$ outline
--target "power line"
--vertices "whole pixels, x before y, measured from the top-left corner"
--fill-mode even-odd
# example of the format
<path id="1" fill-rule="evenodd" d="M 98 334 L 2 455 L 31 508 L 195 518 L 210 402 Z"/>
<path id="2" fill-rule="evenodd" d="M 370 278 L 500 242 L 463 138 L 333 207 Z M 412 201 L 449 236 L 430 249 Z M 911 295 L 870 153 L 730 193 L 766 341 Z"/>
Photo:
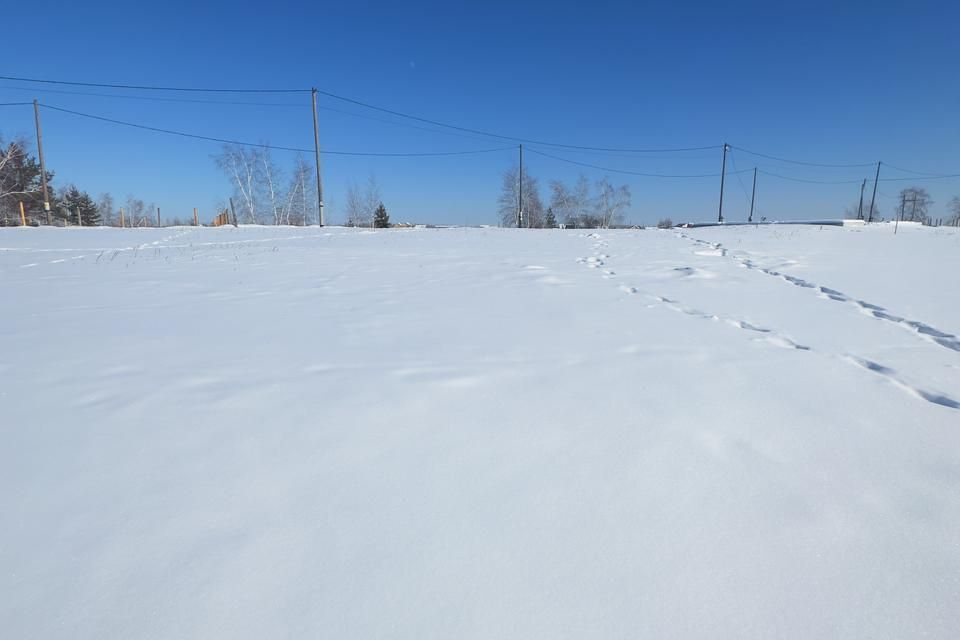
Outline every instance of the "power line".
<path id="1" fill-rule="evenodd" d="M 28 87 L 22 87 L 0 86 L 0 89 L 71 95 L 160 102 L 238 106 L 253 106 L 294 108 L 303 109 L 309 105 L 293 103 L 237 101 L 213 100 L 183 98 L 177 98 L 162 96 L 149 96 L 129 95 L 76 91 L 49 89 L 36 89 Z M 402 127 L 414 129 L 437 134 L 460 137 L 465 139 L 486 140 L 477 136 L 428 128 L 407 122 L 402 122 L 322 105 L 317 105 L 318 109 L 325 111 Z M 33 104 L 31 103 L 10 103 L 14 104 Z"/>
<path id="2" fill-rule="evenodd" d="M 758 169 L 758 172 L 766 175 L 782 179 L 799 182 L 817 184 L 855 184 L 860 183 L 860 180 L 832 181 L 827 181 L 806 179 L 787 176 L 770 172 L 763 169 Z"/>
<path id="3" fill-rule="evenodd" d="M 835 168 L 869 167 L 873 167 L 873 163 L 830 164 L 809 162 L 789 159 L 765 154 L 748 150 L 742 147 L 730 145 L 735 148 L 748 154 L 782 162 L 808 166 Z"/>
<path id="4" fill-rule="evenodd" d="M 40 93 L 50 93 L 66 95 L 72 95 L 146 101 L 182 103 L 191 103 L 221 105 L 262 106 L 285 107 L 308 108 L 310 105 L 294 103 L 260 102 L 215 100 L 192 98 L 178 98 L 166 96 L 145 95 L 130 95 L 77 91 L 42 88 L 10 86 L 0 86 L 0 89 Z"/>
<path id="5" fill-rule="evenodd" d="M 33 104 L 30 102 L 10 102 L 8 103 L 0 103 L 0 106 L 28 106 Z"/>
<path id="6" fill-rule="evenodd" d="M 318 90 L 318 93 L 334 99 L 339 100 L 406 119 L 414 120 L 432 125 L 464 132 L 518 142 L 537 144 L 544 146 L 597 151 L 618 151 L 634 153 L 653 153 L 694 151 L 719 148 L 720 145 L 662 149 L 639 149 L 583 146 L 557 143 L 527 139 L 458 126 L 389 109 L 327 91 Z M 231 93 L 309 93 L 311 89 L 250 89 L 228 88 L 197 88 L 118 84 L 53 80 L 10 76 L 0 76 L 0 80 L 59 85 L 121 89 L 188 92 Z"/>
<path id="7" fill-rule="evenodd" d="M 80 112 L 41 103 L 42 107 L 66 113 L 119 125 L 188 138 L 251 147 L 308 153 L 313 153 L 313 149 L 280 146 L 214 137 L 143 125 Z M 330 155 L 357 156 L 397 157 L 449 156 L 488 153 L 513 149 L 513 147 L 503 147 L 493 149 L 469 150 L 442 152 L 405 152 L 401 153 L 381 152 L 357 152 L 326 150 L 320 153 Z"/>
<path id="8" fill-rule="evenodd" d="M 921 182 L 928 180 L 956 178 L 960 177 L 960 173 L 953 174 L 949 174 L 929 175 L 917 177 L 897 178 L 883 178 L 879 180 L 881 182 L 906 181 Z M 887 166 L 885 162 L 883 166 Z"/>
<path id="9" fill-rule="evenodd" d="M 732 165 L 738 181 L 745 196 L 746 200 L 750 200 L 751 196 L 746 189 L 745 185 L 743 182 L 740 174 L 744 172 L 737 170 L 734 154 L 730 151 L 729 153 Z M 757 212 L 760 212 L 757 206 Z"/>
<path id="10" fill-rule="evenodd" d="M 945 177 L 955 177 L 957 173 L 949 174 L 937 174 L 926 172 L 921 172 L 892 165 L 884 161 L 884 166 L 886 166 L 899 171 L 933 179 Z M 906 180 L 910 178 L 902 178 L 899 180 Z"/>
<path id="11" fill-rule="evenodd" d="M 309 93 L 311 89 L 251 89 L 229 88 L 195 88 L 116 84 L 86 82 L 66 81 L 6 76 L 0 76 L 0 80 L 46 84 L 92 87 L 121 89 L 184 92 L 217 93 Z"/>
<path id="12" fill-rule="evenodd" d="M 696 151 L 720 148 L 720 145 L 714 145 L 695 147 L 654 149 L 642 149 L 595 147 L 548 142 L 494 133 L 450 124 L 389 109 L 326 91 L 318 90 L 319 93 L 328 97 L 396 116 L 469 133 L 529 144 L 536 144 L 544 146 L 593 151 L 604 151 L 638 153 L 654 153 Z"/>
<path id="13" fill-rule="evenodd" d="M 697 178 L 718 177 L 720 173 L 698 174 L 668 174 L 648 173 L 625 170 L 601 166 L 577 161 L 557 156 L 543 152 L 533 148 L 529 148 L 528 150 L 539 155 L 559 161 L 581 166 L 609 172 L 646 177 L 671 178 Z"/>

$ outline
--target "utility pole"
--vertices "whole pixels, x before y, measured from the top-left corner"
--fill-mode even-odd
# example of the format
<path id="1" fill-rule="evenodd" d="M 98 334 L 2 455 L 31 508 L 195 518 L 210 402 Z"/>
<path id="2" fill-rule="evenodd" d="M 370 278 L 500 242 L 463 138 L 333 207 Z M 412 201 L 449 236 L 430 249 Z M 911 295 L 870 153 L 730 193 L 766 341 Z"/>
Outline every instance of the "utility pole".
<path id="1" fill-rule="evenodd" d="M 877 188 L 879 176 L 881 161 L 878 161 L 876 174 L 874 184 L 873 190 L 867 222 L 872 222 L 872 218 L 874 210 L 875 199 Z"/>
<path id="2" fill-rule="evenodd" d="M 754 210 L 754 206 L 756 186 L 757 173 L 757 169 L 755 166 L 753 174 L 753 185 L 752 189 L 751 198 L 750 213 L 748 218 L 748 222 L 752 222 L 752 218 Z"/>
<path id="3" fill-rule="evenodd" d="M 81 214 L 79 207 L 77 207 L 76 210 L 77 220 L 78 226 L 82 227 L 83 225 Z"/>
<path id="4" fill-rule="evenodd" d="M 523 196 L 522 192 L 523 186 L 523 145 L 519 144 L 519 173 L 518 196 L 518 206 L 517 227 L 522 229 L 523 223 Z"/>
<path id="5" fill-rule="evenodd" d="M 863 219 L 863 198 L 866 180 L 864 179 L 861 186 L 859 207 L 858 208 L 858 219 L 861 220 Z"/>
<path id="6" fill-rule="evenodd" d="M 317 97 L 317 88 L 311 88 L 315 152 L 315 162 L 317 186 L 318 212 L 318 226 L 324 226 L 323 195 L 322 190 L 319 143 L 318 126 Z"/>
<path id="7" fill-rule="evenodd" d="M 238 227 L 237 219 L 233 202 L 232 197 L 229 197 L 230 211 L 231 211 L 233 226 Z M 306 225 L 306 222 L 303 223 Z"/>
<path id="8" fill-rule="evenodd" d="M 726 157 L 729 146 L 727 143 L 723 143 L 723 159 L 721 177 L 719 204 L 718 223 L 723 223 L 724 219 L 723 218 L 722 211 L 724 187 L 725 171 L 725 165 Z"/>
<path id="9" fill-rule="evenodd" d="M 33 101 L 35 115 L 36 137 L 37 137 L 38 153 L 44 202 L 44 209 L 46 213 L 48 226 L 52 224 L 51 213 L 47 183 L 42 142 L 42 136 L 38 100 Z"/>
<path id="10" fill-rule="evenodd" d="M 899 216 L 895 222 L 895 235 L 897 234 L 898 230 L 899 221 L 902 220 L 905 206 L 905 194 L 901 192 L 901 204 Z"/>
<path id="11" fill-rule="evenodd" d="M 160 209 L 158 206 L 156 210 L 157 216 L 157 227 L 160 228 L 161 226 Z"/>

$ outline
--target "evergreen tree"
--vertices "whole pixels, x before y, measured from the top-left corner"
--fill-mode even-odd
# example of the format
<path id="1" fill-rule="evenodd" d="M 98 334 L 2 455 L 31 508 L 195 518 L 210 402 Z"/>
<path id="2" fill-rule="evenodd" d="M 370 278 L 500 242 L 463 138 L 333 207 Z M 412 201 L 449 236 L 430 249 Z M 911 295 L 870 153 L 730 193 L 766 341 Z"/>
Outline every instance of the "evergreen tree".
<path id="1" fill-rule="evenodd" d="M 557 222 L 551 206 L 547 211 L 545 221 L 544 228 L 557 228 Z"/>
<path id="2" fill-rule="evenodd" d="M 388 228 L 390 225 L 388 214 L 382 202 L 380 202 L 374 213 L 374 226 L 377 228 Z"/>
<path id="3" fill-rule="evenodd" d="M 82 222 L 83 226 L 96 226 L 101 224 L 101 218 L 98 206 L 87 192 L 80 191 L 76 186 L 71 185 L 65 192 L 62 198 L 61 203 L 65 218 L 72 224 L 77 224 L 77 217 L 78 211 Z"/>
<path id="4" fill-rule="evenodd" d="M 7 144 L 0 135 L 0 219 L 16 220 L 19 224 L 19 202 L 23 202 L 28 221 L 46 222 L 46 216 L 44 212 L 40 170 L 39 164 L 34 156 L 28 152 L 26 142 L 22 140 L 15 140 Z M 52 187 L 53 173 L 47 170 L 48 187 L 52 208 L 56 200 Z"/>

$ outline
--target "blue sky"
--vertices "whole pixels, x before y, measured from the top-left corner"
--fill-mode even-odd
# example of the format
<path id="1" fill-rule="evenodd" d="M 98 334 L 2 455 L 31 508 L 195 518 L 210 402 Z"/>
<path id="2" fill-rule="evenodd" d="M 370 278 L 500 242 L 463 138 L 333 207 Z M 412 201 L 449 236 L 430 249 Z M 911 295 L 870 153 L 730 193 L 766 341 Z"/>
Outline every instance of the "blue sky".
<path id="1" fill-rule="evenodd" d="M 599 2 L 568 6 L 551 3 L 378 3 L 214 2 L 200 3 L 45 3 L 43 40 L 30 28 L 7 29 L 1 75 L 112 83 L 214 87 L 317 88 L 407 113 L 506 135 L 585 146 L 652 148 L 731 144 L 770 155 L 821 163 L 867 163 L 883 160 L 899 167 L 934 173 L 960 173 L 960 83 L 956 82 L 960 9 L 956 3 L 692 3 L 652 6 Z M 218 145 L 119 127 L 49 111 L 43 113 L 47 159 L 60 184 L 70 181 L 91 192 L 111 191 L 121 201 L 129 192 L 160 206 L 166 215 L 188 215 L 194 205 L 208 216 L 231 187 L 210 160 Z M 513 150 L 474 156 L 411 159 L 325 156 L 322 169 L 331 222 L 341 220 L 345 187 L 375 174 L 393 219 L 454 223 L 494 223 L 501 173 L 516 160 Z M 308 94 L 251 96 L 169 95 L 165 97 L 281 103 L 285 106 L 219 105 L 52 93 L 49 89 L 160 97 L 165 94 L 54 87 L 0 80 L 0 102 L 30 100 L 132 122 L 213 136 L 300 147 L 313 145 Z M 454 151 L 511 146 L 513 142 L 409 127 L 411 123 L 329 98 L 321 98 L 321 145 L 330 150 L 393 152 Z M 648 178 L 590 169 L 527 153 L 527 169 L 540 180 L 545 199 L 549 179 L 574 180 L 579 173 L 631 185 L 633 222 L 715 218 L 718 178 Z M 758 211 L 772 219 L 833 217 L 858 198 L 859 184 L 830 185 L 795 182 L 760 174 Z M 692 174 L 720 172 L 720 150 L 659 154 L 599 154 L 540 147 L 545 152 L 579 162 L 643 173 Z M 735 149 L 727 169 L 761 170 L 797 178 L 831 181 L 872 179 L 870 167 L 820 168 L 763 159 Z M 928 187 L 935 201 L 933 214 L 940 217 L 949 198 L 960 193 L 960 179 L 920 180 L 879 184 L 881 213 L 891 214 L 899 188 L 914 184 Z M 728 175 L 724 209 L 729 220 L 746 218 L 751 175 Z M 32 110 L 0 106 L 0 133 L 32 135 Z M 34 10 L 24 3 L 5 14 L 12 24 L 35 24 Z M 881 177 L 906 178 L 912 174 L 885 168 Z M 277 150 L 277 161 L 293 160 Z"/>

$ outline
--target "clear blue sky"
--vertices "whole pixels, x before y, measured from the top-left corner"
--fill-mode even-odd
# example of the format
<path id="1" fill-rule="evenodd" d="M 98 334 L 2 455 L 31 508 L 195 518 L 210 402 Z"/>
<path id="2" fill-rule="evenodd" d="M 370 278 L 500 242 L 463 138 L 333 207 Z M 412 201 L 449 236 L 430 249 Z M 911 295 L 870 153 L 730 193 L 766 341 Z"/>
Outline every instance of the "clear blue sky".
<path id="1" fill-rule="evenodd" d="M 958 81 L 960 8 L 956 2 L 914 3 L 690 3 L 651 7 L 599 1 L 566 7 L 553 2 L 513 3 L 485 2 L 469 8 L 458 3 L 214 2 L 184 3 L 44 2 L 41 15 L 25 2 L 7 10 L 2 75 L 99 82 L 215 87 L 318 88 L 411 114 L 508 135 L 589 146 L 672 147 L 730 144 L 773 155 L 824 163 L 889 162 L 897 166 L 936 173 L 960 172 L 960 85 Z M 60 184 L 71 181 L 94 194 L 110 190 L 120 201 L 129 193 L 158 204 L 170 217 L 198 205 L 207 217 L 231 188 L 209 158 L 218 145 L 118 127 L 59 113 L 43 113 L 47 159 Z M 411 159 L 324 157 L 323 172 L 331 222 L 341 220 L 345 186 L 375 173 L 393 219 L 456 223 L 494 223 L 501 172 L 515 162 L 514 151 L 474 156 Z M 220 100 L 302 102 L 303 106 L 237 106 L 122 99 L 47 92 L 51 89 L 0 80 L 0 102 L 37 99 L 53 105 L 139 123 L 214 136 L 301 147 L 313 145 L 308 96 L 170 96 Z M 333 150 L 402 152 L 485 149 L 513 143 L 416 129 L 359 117 L 395 118 L 323 97 L 320 105 L 357 115 L 321 110 L 321 145 Z M 718 179 L 665 179 L 608 174 L 632 188 L 634 222 L 715 218 Z M 757 207 L 770 218 L 833 217 L 858 198 L 859 185 L 806 184 L 760 175 Z M 639 172 L 695 174 L 719 172 L 720 150 L 658 155 L 611 155 L 543 149 L 576 161 Z M 727 169 L 760 169 L 795 177 L 822 180 L 859 180 L 874 173 L 870 168 L 816 168 L 756 158 L 736 149 Z M 936 202 L 933 214 L 942 216 L 947 199 L 960 192 L 960 179 L 881 183 L 878 204 L 889 215 L 898 189 L 911 184 L 927 186 Z M 529 154 L 526 168 L 539 179 L 546 199 L 549 179 L 573 180 L 581 171 L 594 180 L 605 173 Z M 728 176 L 725 211 L 729 220 L 746 218 L 750 175 Z M 0 130 L 7 137 L 33 133 L 30 108 L 0 106 Z M 910 176 L 885 168 L 882 177 Z"/>

